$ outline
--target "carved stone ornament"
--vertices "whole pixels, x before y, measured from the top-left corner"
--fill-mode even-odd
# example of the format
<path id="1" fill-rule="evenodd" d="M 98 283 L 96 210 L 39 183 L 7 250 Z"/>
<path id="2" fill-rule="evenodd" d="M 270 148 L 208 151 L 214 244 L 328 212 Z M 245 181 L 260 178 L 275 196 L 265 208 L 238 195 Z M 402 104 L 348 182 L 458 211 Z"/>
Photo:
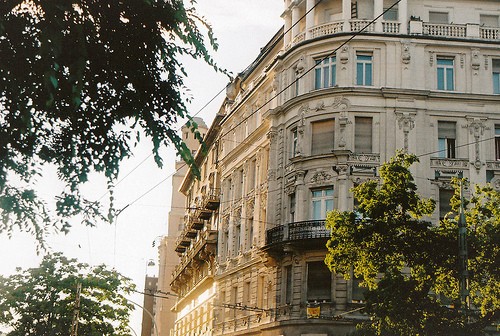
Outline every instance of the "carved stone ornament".
<path id="1" fill-rule="evenodd" d="M 325 103 L 322 101 L 318 101 L 318 102 L 315 108 L 313 108 L 314 112 L 315 110 L 316 112 L 325 110 Z"/>
<path id="2" fill-rule="evenodd" d="M 344 45 L 346 46 L 342 47 L 341 52 L 339 57 L 342 64 L 347 64 L 349 60 L 349 47 L 348 45 Z M 342 68 L 345 69 L 345 67 Z"/>
<path id="3" fill-rule="evenodd" d="M 434 64 L 434 59 L 435 57 L 434 52 L 430 51 L 432 52 L 429 52 L 429 64 L 432 68 Z"/>
<path id="4" fill-rule="evenodd" d="M 254 211 L 255 203 L 255 199 L 256 198 L 252 197 L 246 202 L 246 213 L 249 214 L 253 213 Z"/>
<path id="5" fill-rule="evenodd" d="M 410 64 L 411 60 L 410 46 L 409 43 L 404 43 L 402 46 L 402 63 L 408 65 L 406 64 Z"/>
<path id="6" fill-rule="evenodd" d="M 396 112 L 398 123 L 400 130 L 403 130 L 404 138 L 404 151 L 408 153 L 409 143 L 409 133 L 415 126 L 415 114 Z"/>
<path id="7" fill-rule="evenodd" d="M 500 191 L 500 176 L 495 176 L 491 181 L 490 183 L 493 188 L 498 191 Z"/>
<path id="8" fill-rule="evenodd" d="M 297 63 L 296 67 L 296 71 L 297 75 L 301 75 L 304 71 L 305 67 L 305 57 L 306 56 L 302 55 Z"/>
<path id="9" fill-rule="evenodd" d="M 475 73 L 477 76 L 477 72 L 480 68 L 481 61 L 480 58 L 480 50 L 478 49 L 472 49 L 471 57 L 472 59 L 471 65 L 473 69 L 474 71 L 475 69 Z"/>
<path id="10" fill-rule="evenodd" d="M 480 161 L 480 146 L 479 142 L 482 135 L 483 136 L 486 128 L 485 123 L 487 119 L 473 118 L 468 118 L 468 124 L 467 126 L 470 132 L 470 134 L 474 136 L 475 142 L 475 160 L 471 163 L 478 172 L 484 164 Z"/>
<path id="11" fill-rule="evenodd" d="M 267 194 L 268 193 L 264 192 L 262 194 L 261 192 L 260 199 L 260 205 L 261 209 L 265 210 L 267 207 Z"/>
<path id="12" fill-rule="evenodd" d="M 277 140 L 278 132 L 274 130 L 270 130 L 267 134 L 268 139 L 270 140 L 271 144 L 275 144 Z"/>
<path id="13" fill-rule="evenodd" d="M 317 184 L 327 182 L 331 182 L 333 178 L 333 175 L 330 173 L 323 170 L 319 170 L 321 171 L 316 171 L 313 175 L 310 180 L 310 183 Z"/>
<path id="14" fill-rule="evenodd" d="M 285 187 L 285 194 L 288 194 L 289 195 L 294 193 L 296 189 L 296 188 L 295 184 L 291 184 L 286 186 Z"/>

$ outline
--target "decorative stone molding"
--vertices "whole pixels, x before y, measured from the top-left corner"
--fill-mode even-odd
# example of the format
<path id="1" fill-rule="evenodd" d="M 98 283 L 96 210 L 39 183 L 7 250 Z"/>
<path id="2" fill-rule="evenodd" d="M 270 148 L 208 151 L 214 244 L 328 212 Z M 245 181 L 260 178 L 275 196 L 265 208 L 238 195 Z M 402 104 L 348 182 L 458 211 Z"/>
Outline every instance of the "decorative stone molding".
<path id="1" fill-rule="evenodd" d="M 304 71 L 306 66 L 305 61 L 305 57 L 306 56 L 302 55 L 297 63 L 296 68 L 296 73 L 298 76 L 302 75 Z"/>
<path id="2" fill-rule="evenodd" d="M 500 162 L 498 161 L 494 161 L 490 162 L 487 162 L 486 165 L 487 169 L 492 170 L 500 170 Z"/>
<path id="3" fill-rule="evenodd" d="M 434 52 L 430 51 L 429 54 L 429 64 L 432 68 L 434 66 L 435 60 L 435 56 Z"/>
<path id="4" fill-rule="evenodd" d="M 470 162 L 478 172 L 479 172 L 484 164 L 480 159 L 480 147 L 479 143 L 480 139 L 484 134 L 485 129 L 487 129 L 485 122 L 488 120 L 485 118 L 476 118 L 468 117 L 467 119 L 468 123 L 466 127 L 470 130 L 470 134 L 474 136 L 475 144 L 475 158 L 474 162 Z"/>
<path id="5" fill-rule="evenodd" d="M 250 214 L 254 212 L 255 203 L 255 199 L 256 198 L 252 197 L 248 199 L 246 203 L 246 212 L 247 214 L 251 213 Z"/>
<path id="6" fill-rule="evenodd" d="M 471 62 L 472 69 L 475 71 L 474 74 L 477 75 L 480 68 L 480 63 L 481 65 L 480 58 L 480 50 L 475 48 L 473 48 L 471 53 L 471 57 L 472 61 Z"/>
<path id="7" fill-rule="evenodd" d="M 344 65 L 348 63 L 349 61 L 349 47 L 347 44 L 342 47 L 339 58 L 340 62 Z M 347 68 L 344 66 L 343 65 L 342 70 L 344 70 Z"/>
<path id="8" fill-rule="evenodd" d="M 330 173 L 324 170 L 320 170 L 315 172 L 314 172 L 312 176 L 309 181 L 309 183 L 314 184 L 322 184 L 326 182 L 331 182 L 333 178 L 333 174 Z"/>
<path id="9" fill-rule="evenodd" d="M 380 155 L 378 154 L 356 154 L 354 153 L 349 155 L 348 161 L 356 163 L 365 163 L 376 164 L 380 163 Z"/>
<path id="10" fill-rule="evenodd" d="M 408 153 L 409 143 L 409 133 L 415 126 L 415 117 L 416 113 L 411 113 L 395 112 L 400 130 L 402 130 L 404 135 L 404 151 Z"/>
<path id="11" fill-rule="evenodd" d="M 410 64 L 411 60 L 410 45 L 408 42 L 406 42 L 402 44 L 402 63 L 406 65 Z M 407 68 L 406 66 L 405 68 Z"/>
<path id="12" fill-rule="evenodd" d="M 468 168 L 468 162 L 465 160 L 456 159 L 438 158 L 431 158 L 431 167 L 456 168 L 457 168 L 461 170 Z"/>

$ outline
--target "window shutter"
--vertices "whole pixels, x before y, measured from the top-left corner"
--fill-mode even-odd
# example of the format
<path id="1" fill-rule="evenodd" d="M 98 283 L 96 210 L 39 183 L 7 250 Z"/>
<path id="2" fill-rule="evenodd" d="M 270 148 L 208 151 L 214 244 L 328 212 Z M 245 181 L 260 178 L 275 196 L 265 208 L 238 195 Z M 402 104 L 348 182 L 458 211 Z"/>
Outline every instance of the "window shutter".
<path id="1" fill-rule="evenodd" d="M 334 118 L 333 119 L 315 122 L 312 123 L 312 155 L 331 153 L 333 149 L 334 141 Z"/>
<path id="2" fill-rule="evenodd" d="M 456 139 L 456 123 L 454 122 L 440 121 L 438 123 L 438 138 L 443 139 Z"/>
<path id="3" fill-rule="evenodd" d="M 372 153 L 372 117 L 355 117 L 355 153 Z"/>

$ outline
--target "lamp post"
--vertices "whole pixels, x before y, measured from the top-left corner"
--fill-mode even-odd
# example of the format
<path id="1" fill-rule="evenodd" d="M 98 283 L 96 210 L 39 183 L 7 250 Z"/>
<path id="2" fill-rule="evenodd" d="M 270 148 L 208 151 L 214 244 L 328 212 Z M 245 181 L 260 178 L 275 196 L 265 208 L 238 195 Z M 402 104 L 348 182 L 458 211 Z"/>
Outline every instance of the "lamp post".
<path id="1" fill-rule="evenodd" d="M 127 301 L 135 305 L 140 308 L 145 312 L 148 314 L 152 321 L 154 331 L 156 336 L 159 336 L 159 334 L 157 326 L 155 322 L 154 315 L 148 310 L 144 307 L 133 301 L 127 298 L 125 298 Z"/>

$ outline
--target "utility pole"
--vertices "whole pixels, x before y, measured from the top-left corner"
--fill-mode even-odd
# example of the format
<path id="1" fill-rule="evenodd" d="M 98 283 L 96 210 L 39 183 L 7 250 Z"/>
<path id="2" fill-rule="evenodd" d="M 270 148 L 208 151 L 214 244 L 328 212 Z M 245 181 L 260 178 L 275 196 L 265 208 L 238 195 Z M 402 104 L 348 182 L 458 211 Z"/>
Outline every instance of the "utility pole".
<path id="1" fill-rule="evenodd" d="M 463 179 L 460 182 L 460 210 L 458 226 L 459 259 L 459 291 L 460 297 L 461 309 L 466 313 L 470 307 L 469 296 L 469 285 L 468 262 L 467 235 L 467 227 L 464 210 L 463 189 Z"/>
<path id="2" fill-rule="evenodd" d="M 82 286 L 81 283 L 77 283 L 77 290 L 75 300 L 75 305 L 71 330 L 71 336 L 77 336 L 78 332 L 78 326 L 80 307 L 80 302 L 81 290 Z"/>

